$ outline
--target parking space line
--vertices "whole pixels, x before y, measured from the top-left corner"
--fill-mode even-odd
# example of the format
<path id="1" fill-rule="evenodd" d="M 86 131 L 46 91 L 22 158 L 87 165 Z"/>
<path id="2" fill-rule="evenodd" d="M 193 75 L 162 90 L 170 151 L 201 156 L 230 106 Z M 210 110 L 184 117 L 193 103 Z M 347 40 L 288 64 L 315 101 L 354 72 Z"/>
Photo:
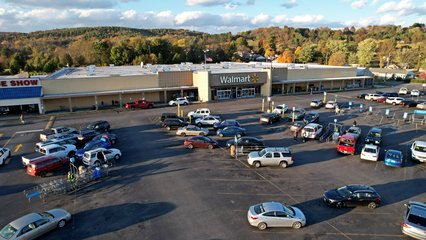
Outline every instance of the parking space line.
<path id="1" fill-rule="evenodd" d="M 235 182 L 263 182 L 266 180 L 260 179 L 220 179 L 208 178 L 210 179 L 206 179 L 204 180 L 211 181 L 218 181 Z"/>
<path id="2" fill-rule="evenodd" d="M 17 144 L 14 150 L 14 153 L 17 153 L 18 152 L 20 148 L 22 148 L 23 145 L 22 144 L 18 144 L 18 146 Z"/>
<path id="3" fill-rule="evenodd" d="M 327 221 L 325 221 L 326 223 L 340 233 L 340 235 L 342 235 L 347 238 L 347 239 L 352 240 L 349 236 L 341 231 L 336 227 Z"/>
<path id="4" fill-rule="evenodd" d="M 6 142 L 3 146 L 4 147 L 6 147 L 14 137 L 16 134 L 15 132 Z"/>
<path id="5" fill-rule="evenodd" d="M 401 234 L 377 234 L 371 233 L 373 234 L 365 233 L 343 233 L 346 235 L 355 237 L 359 236 L 372 237 L 391 237 L 400 238 L 405 236 Z M 326 232 L 314 233 L 304 233 L 300 232 L 300 233 L 292 231 L 291 234 L 296 234 L 311 235 L 315 235 L 315 236 L 319 234 L 332 235 L 341 235 L 341 233 Z M 253 233 L 270 234 L 288 234 L 291 232 L 289 231 L 269 232 L 267 231 L 252 231 Z"/>
<path id="6" fill-rule="evenodd" d="M 27 133 L 40 132 L 44 130 L 42 129 L 38 129 L 34 130 L 20 131 L 16 132 L 16 134 L 22 134 Z"/>

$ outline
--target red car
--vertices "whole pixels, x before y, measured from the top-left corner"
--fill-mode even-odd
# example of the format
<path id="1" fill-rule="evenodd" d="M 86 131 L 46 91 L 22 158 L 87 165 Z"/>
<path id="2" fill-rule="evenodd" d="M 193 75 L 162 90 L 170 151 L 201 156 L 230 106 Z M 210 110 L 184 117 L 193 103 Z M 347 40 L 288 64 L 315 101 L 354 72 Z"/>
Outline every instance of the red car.
<path id="1" fill-rule="evenodd" d="M 128 109 L 135 110 L 135 108 L 139 108 L 141 109 L 145 108 L 149 108 L 149 109 L 154 107 L 154 104 L 145 100 L 138 99 L 134 102 L 126 103 L 125 108 Z"/>
<path id="2" fill-rule="evenodd" d="M 196 136 L 188 138 L 184 141 L 184 147 L 191 149 L 196 148 L 205 148 L 212 149 L 218 147 L 218 142 L 208 137 L 202 136 Z"/>
<path id="3" fill-rule="evenodd" d="M 43 156 L 35 159 L 29 162 L 26 169 L 27 174 L 31 175 L 32 176 L 40 176 L 44 177 L 48 172 L 52 172 L 59 169 L 69 166 L 70 160 L 68 157 L 64 158 L 56 157 L 58 156 L 46 155 L 48 156 Z"/>
<path id="4" fill-rule="evenodd" d="M 385 103 L 386 99 L 386 97 L 382 96 L 375 101 L 378 103 Z"/>
<path id="5" fill-rule="evenodd" d="M 345 134 L 339 138 L 339 141 L 337 147 L 337 151 L 342 153 L 345 154 L 349 154 L 353 155 L 355 154 L 356 146 L 356 139 L 354 135 L 350 134 Z"/>

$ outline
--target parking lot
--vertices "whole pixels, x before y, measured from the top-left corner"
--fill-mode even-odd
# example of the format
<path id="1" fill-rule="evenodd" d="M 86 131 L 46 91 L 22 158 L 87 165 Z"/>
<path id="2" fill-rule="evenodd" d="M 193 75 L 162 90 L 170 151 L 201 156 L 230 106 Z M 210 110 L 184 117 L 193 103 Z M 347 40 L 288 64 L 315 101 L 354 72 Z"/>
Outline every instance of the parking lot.
<path id="1" fill-rule="evenodd" d="M 41 201 L 35 200 L 29 203 L 22 192 L 36 184 L 65 176 L 66 170 L 44 178 L 28 176 L 22 167 L 21 156 L 32 152 L 38 139 L 40 129 L 44 129 L 49 120 L 49 116 L 29 117 L 26 125 L 21 125 L 18 120 L 11 117 L 0 121 L 0 145 L 10 148 L 13 156 L 0 170 L 0 201 L 3 206 L 0 216 L 1 226 L 31 211 L 41 211 L 58 207 L 66 209 L 74 215 L 68 226 L 45 235 L 43 239 L 301 239 L 407 239 L 401 232 L 404 204 L 410 200 L 426 202 L 426 165 L 411 161 L 409 147 L 414 140 L 426 140 L 426 125 L 404 122 L 403 112 L 412 112 L 414 108 L 406 108 L 361 100 L 354 97 L 362 91 L 329 93 L 326 99 L 352 103 L 353 109 L 338 115 L 332 110 L 309 108 L 309 102 L 314 99 L 323 99 L 323 95 L 272 96 L 275 105 L 284 103 L 292 107 L 302 107 L 309 111 L 320 112 L 320 123 L 324 125 L 336 121 L 350 127 L 354 119 L 362 129 L 361 141 L 372 126 L 380 126 L 384 132 L 382 149 L 397 149 L 403 152 L 406 163 L 404 168 L 392 168 L 384 165 L 383 161 L 373 162 L 360 160 L 360 145 L 355 156 L 339 154 L 336 150 L 336 143 L 294 140 L 287 120 L 271 125 L 259 125 L 261 98 L 197 104 L 181 107 L 185 113 L 205 106 L 224 119 L 237 119 L 247 131 L 247 136 L 255 136 L 264 140 L 267 146 L 291 148 L 295 163 L 288 168 L 270 167 L 255 168 L 248 165 L 246 156 L 231 158 L 224 143 L 231 138 L 211 137 L 219 141 L 221 147 L 216 149 L 184 149 L 183 138 L 161 128 L 159 118 L 162 112 L 175 112 L 177 108 L 171 107 L 118 112 L 114 111 L 88 112 L 58 115 L 53 126 L 70 126 L 79 129 L 96 120 L 106 120 L 110 122 L 112 131 L 120 137 L 116 147 L 124 154 L 108 177 L 96 184 L 75 193 Z M 306 215 L 307 225 L 300 229 L 273 228 L 261 231 L 247 223 L 247 211 L 249 206 L 266 201 L 278 201 L 299 207 Z M 382 203 L 376 210 L 363 207 L 336 209 L 324 205 L 322 197 L 324 191 L 348 184 L 365 184 L 374 187 L 382 197 Z M 386 108 L 391 113 L 385 116 Z M 385 92 L 391 89 L 378 89 Z M 372 112 L 367 110 L 372 105 Z M 363 104 L 362 112 L 359 104 Z"/>

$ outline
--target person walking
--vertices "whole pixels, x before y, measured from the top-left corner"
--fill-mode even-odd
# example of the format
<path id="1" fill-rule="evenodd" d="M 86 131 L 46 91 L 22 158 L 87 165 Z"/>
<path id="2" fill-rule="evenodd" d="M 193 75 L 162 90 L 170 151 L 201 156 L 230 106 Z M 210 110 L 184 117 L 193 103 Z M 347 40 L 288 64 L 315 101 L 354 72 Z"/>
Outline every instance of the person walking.
<path id="1" fill-rule="evenodd" d="M 298 128 L 295 132 L 294 130 L 294 139 L 296 142 L 299 134 L 299 130 Z"/>
<path id="2" fill-rule="evenodd" d="M 353 126 L 355 127 L 357 124 L 356 120 L 353 121 Z"/>
<path id="3" fill-rule="evenodd" d="M 20 120 L 21 124 L 25 124 L 24 113 L 23 111 L 20 116 Z"/>

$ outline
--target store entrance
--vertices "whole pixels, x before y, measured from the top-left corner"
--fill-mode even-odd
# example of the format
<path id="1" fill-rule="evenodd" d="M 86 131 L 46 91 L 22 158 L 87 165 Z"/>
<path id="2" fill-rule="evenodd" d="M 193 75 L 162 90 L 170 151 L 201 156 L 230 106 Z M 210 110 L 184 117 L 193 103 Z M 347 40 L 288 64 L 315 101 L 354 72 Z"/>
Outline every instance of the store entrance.
<path id="1" fill-rule="evenodd" d="M 237 98 L 248 98 L 255 97 L 256 95 L 256 89 L 254 88 L 237 88 Z"/>
<path id="2" fill-rule="evenodd" d="M 226 99 L 231 99 L 232 97 L 232 90 L 230 89 L 227 89 L 223 90 L 217 90 L 216 93 L 217 99 L 221 100 Z"/>

